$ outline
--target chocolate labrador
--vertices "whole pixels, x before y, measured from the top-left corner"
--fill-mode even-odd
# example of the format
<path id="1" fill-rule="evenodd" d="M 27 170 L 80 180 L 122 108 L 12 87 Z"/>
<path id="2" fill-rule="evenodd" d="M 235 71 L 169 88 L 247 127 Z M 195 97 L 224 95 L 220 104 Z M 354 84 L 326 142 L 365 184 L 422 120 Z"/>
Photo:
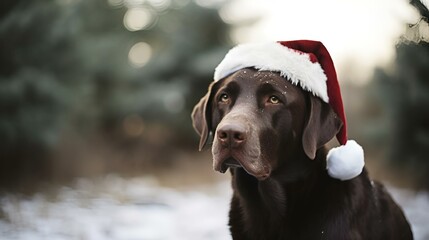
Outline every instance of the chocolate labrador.
<path id="1" fill-rule="evenodd" d="M 192 116 L 194 127 L 200 136 L 200 150 L 213 137 L 212 151 L 214 169 L 222 173 L 231 170 L 233 193 L 229 217 L 230 230 L 234 240 L 319 239 L 344 240 L 376 240 L 404 240 L 413 238 L 410 227 L 402 211 L 395 203 L 381 184 L 370 180 L 365 169 L 358 177 L 345 181 L 331 178 L 326 171 L 326 149 L 324 145 L 335 136 L 342 124 L 329 105 L 281 77 L 278 73 L 245 68 L 211 85 L 207 93 L 195 107 Z"/>

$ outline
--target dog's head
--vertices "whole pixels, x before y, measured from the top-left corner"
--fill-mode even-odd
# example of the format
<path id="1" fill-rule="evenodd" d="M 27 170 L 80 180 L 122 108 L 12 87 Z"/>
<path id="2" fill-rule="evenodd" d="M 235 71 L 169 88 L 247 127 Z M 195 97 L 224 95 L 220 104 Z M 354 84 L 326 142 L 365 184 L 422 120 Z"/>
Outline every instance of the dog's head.
<path id="1" fill-rule="evenodd" d="M 315 158 L 317 150 L 334 137 L 342 126 L 342 122 L 328 104 L 282 77 L 277 72 L 263 71 L 258 71 L 252 68 L 242 69 L 227 77 L 211 84 L 207 93 L 195 107 L 192 115 L 193 125 L 200 137 L 200 151 L 213 135 L 212 153 L 214 169 L 223 173 L 230 167 L 241 167 L 249 174 L 260 180 L 266 179 L 275 171 L 281 167 L 286 168 L 301 165 L 295 161 L 309 161 Z"/>

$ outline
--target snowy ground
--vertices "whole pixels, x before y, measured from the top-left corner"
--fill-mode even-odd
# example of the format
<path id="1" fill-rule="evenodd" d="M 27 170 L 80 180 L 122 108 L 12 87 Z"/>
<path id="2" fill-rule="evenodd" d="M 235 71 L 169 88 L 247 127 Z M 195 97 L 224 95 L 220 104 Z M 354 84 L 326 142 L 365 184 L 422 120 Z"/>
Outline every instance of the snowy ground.
<path id="1" fill-rule="evenodd" d="M 162 187 L 152 178 L 143 178 L 125 179 L 114 176 L 110 176 L 96 180 L 80 179 L 71 187 L 64 187 L 54 194 L 39 194 L 29 198 L 24 198 L 13 195 L 0 196 L 0 238 L 7 240 L 38 240 L 42 239 L 57 240 L 67 239 L 96 240 L 112 239 L 119 240 L 223 240 L 232 239 L 228 236 L 227 219 L 228 204 L 231 192 L 228 182 L 192 187 L 192 190 L 180 190 Z M 429 230 L 427 226 L 429 219 L 429 194 L 425 192 L 417 193 L 407 190 L 389 188 L 394 197 L 403 207 L 408 218 L 412 224 L 416 240 L 422 240 L 429 239 Z"/>

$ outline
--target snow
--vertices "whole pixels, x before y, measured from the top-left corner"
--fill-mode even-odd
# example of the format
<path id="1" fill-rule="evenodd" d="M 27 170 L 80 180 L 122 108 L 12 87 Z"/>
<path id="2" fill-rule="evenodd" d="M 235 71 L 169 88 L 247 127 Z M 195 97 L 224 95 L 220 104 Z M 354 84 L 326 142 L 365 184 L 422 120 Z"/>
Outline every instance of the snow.
<path id="1" fill-rule="evenodd" d="M 411 225 L 415 240 L 425 240 L 429 239 L 429 230 L 428 226 L 429 218 L 429 193 L 421 191 L 422 192 L 416 192 L 406 189 L 397 189 L 387 186 L 389 191 L 396 202 L 402 207 L 407 218 Z"/>
<path id="2" fill-rule="evenodd" d="M 230 184 L 224 181 L 205 185 L 191 186 L 186 189 L 178 189 L 160 186 L 155 178 L 146 177 L 127 179 L 111 175 L 106 177 L 97 179 L 80 179 L 70 187 L 63 187 L 53 194 L 40 193 L 30 197 L 25 197 L 14 194 L 8 194 L 0 197 L 0 233 L 1 239 L 9 240 L 38 240 L 43 239 L 62 240 L 71 239 L 94 240 L 104 239 L 127 240 L 139 239 L 150 240 L 226 240 L 231 239 L 227 225 L 227 217 L 231 193 Z M 426 226 L 429 219 L 429 194 L 425 192 L 414 192 L 410 190 L 388 187 L 395 199 L 403 206 L 405 213 L 412 225 L 416 240 L 429 239 L 429 230 Z"/>

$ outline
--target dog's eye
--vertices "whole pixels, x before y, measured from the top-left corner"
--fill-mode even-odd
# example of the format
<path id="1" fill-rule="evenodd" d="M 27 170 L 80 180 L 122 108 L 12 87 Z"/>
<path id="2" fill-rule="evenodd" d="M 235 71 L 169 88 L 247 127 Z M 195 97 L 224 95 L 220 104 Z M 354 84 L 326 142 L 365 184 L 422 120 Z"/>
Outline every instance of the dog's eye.
<path id="1" fill-rule="evenodd" d="M 227 103 L 229 100 L 230 99 L 228 95 L 224 93 L 225 94 L 221 94 L 220 98 L 220 102 Z"/>
<path id="2" fill-rule="evenodd" d="M 279 104 L 280 102 L 279 98 L 275 96 L 270 96 L 269 98 L 269 102 L 273 104 Z"/>

